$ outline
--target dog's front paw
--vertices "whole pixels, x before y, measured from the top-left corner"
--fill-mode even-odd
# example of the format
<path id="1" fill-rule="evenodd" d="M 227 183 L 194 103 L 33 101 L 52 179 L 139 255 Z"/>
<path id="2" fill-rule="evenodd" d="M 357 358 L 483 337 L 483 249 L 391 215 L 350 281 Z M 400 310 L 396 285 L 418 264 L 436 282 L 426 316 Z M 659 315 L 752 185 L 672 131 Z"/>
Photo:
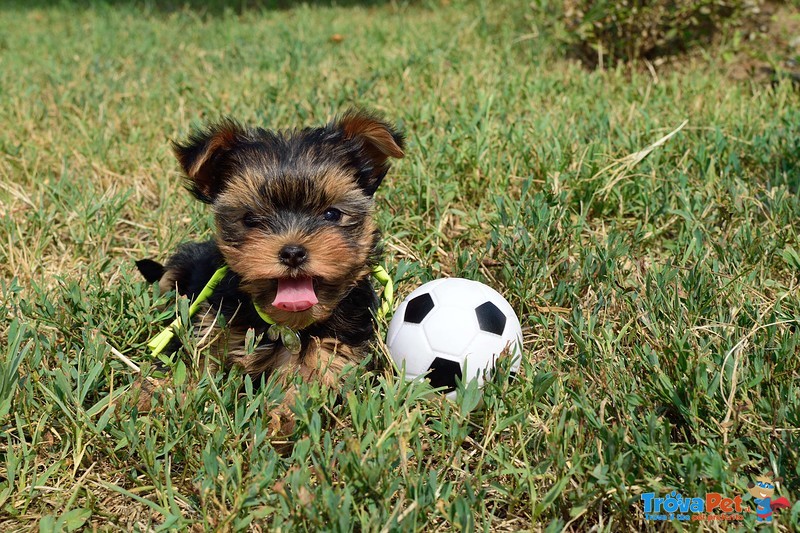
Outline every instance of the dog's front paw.
<path id="1" fill-rule="evenodd" d="M 294 414 L 285 401 L 283 403 L 275 406 L 269 414 L 270 418 L 269 428 L 271 437 L 270 440 L 273 447 L 278 453 L 285 456 L 290 454 L 293 449 L 294 441 L 292 438 L 296 424 L 296 419 Z"/>
<path id="2" fill-rule="evenodd" d="M 130 392 L 130 399 L 136 406 L 139 413 L 148 413 L 153 410 L 152 403 L 153 398 L 157 398 L 160 393 L 169 392 L 169 380 L 166 378 L 160 378 L 146 377 L 140 375 L 136 381 L 132 384 Z"/>
<path id="3" fill-rule="evenodd" d="M 272 436 L 276 438 L 290 438 L 294 432 L 296 422 L 295 415 L 288 406 L 282 404 L 282 405 L 277 406 L 271 411 L 269 428 Z"/>

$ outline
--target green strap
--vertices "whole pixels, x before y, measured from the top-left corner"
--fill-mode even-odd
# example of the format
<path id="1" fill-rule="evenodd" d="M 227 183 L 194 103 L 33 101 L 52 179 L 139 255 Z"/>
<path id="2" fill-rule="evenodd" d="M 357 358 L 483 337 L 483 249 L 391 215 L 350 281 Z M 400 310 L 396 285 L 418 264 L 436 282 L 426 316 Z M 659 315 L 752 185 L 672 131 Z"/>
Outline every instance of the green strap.
<path id="1" fill-rule="evenodd" d="M 262 320 L 268 324 L 273 325 L 277 324 L 274 319 L 272 319 L 254 300 L 253 304 L 256 311 L 259 316 Z"/>
<path id="2" fill-rule="evenodd" d="M 379 318 L 384 318 L 391 309 L 393 305 L 394 295 L 392 278 L 391 278 L 386 270 L 380 265 L 373 266 L 373 274 L 377 281 L 383 285 L 382 301 L 377 314 Z"/>
<path id="3" fill-rule="evenodd" d="M 393 283 L 391 278 L 385 269 L 380 264 L 373 267 L 372 272 L 377 281 L 383 286 L 382 301 L 377 313 L 378 318 L 384 318 L 392 307 L 394 298 Z M 196 313 L 202 303 L 208 299 L 227 272 L 229 267 L 225 265 L 216 270 L 207 284 L 190 306 L 189 313 L 190 318 Z M 157 355 L 161 353 L 175 335 L 175 330 L 182 324 L 179 316 L 166 328 L 149 342 L 148 346 L 151 350 L 152 355 Z M 275 326 L 276 322 L 263 309 L 254 302 L 255 309 L 261 319 L 268 324 Z M 289 328 L 281 326 L 284 330 Z"/>
<path id="4" fill-rule="evenodd" d="M 228 271 L 228 266 L 224 265 L 216 270 L 209 281 L 191 305 L 189 309 L 189 318 L 195 315 L 201 304 L 209 298 L 219 283 Z M 157 355 L 161 353 L 175 335 L 176 328 L 181 325 L 181 320 L 179 316 L 166 328 L 159 334 L 148 342 L 148 346 L 151 350 L 152 355 Z"/>

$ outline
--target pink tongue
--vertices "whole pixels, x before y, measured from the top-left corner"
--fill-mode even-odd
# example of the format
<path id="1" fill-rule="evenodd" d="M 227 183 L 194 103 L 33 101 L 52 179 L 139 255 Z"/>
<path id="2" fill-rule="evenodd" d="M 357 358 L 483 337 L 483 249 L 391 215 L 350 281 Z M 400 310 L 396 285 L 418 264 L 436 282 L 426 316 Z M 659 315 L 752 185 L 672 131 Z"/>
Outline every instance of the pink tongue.
<path id="1" fill-rule="evenodd" d="M 318 302 L 313 286 L 312 278 L 307 277 L 303 278 L 282 278 L 278 280 L 278 286 L 277 293 L 272 305 L 282 310 L 293 312 L 297 312 L 306 310 L 310 308 Z"/>

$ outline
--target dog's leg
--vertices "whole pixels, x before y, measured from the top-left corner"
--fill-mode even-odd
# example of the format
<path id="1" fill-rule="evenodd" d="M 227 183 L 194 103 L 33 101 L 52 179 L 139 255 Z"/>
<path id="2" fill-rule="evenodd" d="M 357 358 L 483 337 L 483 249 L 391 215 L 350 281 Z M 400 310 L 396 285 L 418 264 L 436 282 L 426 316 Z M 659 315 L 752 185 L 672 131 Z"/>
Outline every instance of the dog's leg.
<path id="1" fill-rule="evenodd" d="M 286 393 L 282 403 L 272 411 L 272 427 L 275 432 L 282 435 L 289 436 L 294 431 L 295 419 L 290 407 L 295 403 L 297 390 L 293 384 L 294 376 L 298 375 L 306 382 L 316 381 L 326 388 L 338 387 L 343 371 L 348 364 L 355 363 L 361 359 L 361 355 L 356 348 L 341 343 L 333 338 L 312 338 L 308 347 L 301 355 L 292 355 L 287 359 L 288 352 L 283 353 L 283 363 L 275 368 L 274 372 L 278 378 L 284 385 Z"/>

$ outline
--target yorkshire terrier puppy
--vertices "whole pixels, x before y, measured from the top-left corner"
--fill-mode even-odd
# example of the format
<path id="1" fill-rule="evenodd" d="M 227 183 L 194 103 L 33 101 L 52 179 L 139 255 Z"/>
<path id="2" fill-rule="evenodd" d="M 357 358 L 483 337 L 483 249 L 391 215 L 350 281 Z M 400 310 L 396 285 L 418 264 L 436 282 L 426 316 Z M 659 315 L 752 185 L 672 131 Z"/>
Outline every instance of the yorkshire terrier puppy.
<path id="1" fill-rule="evenodd" d="M 288 386 L 284 408 L 295 400 L 290 383 L 296 375 L 334 387 L 345 364 L 361 361 L 374 334 L 374 315 L 379 301 L 370 275 L 379 258 L 379 232 L 373 218 L 374 194 L 389 170 L 389 158 L 403 158 L 404 137 L 391 125 L 373 114 L 352 110 L 322 127 L 280 132 L 242 126 L 231 120 L 224 120 L 192 134 L 185 143 L 173 143 L 173 150 L 187 178 L 187 187 L 196 198 L 212 206 L 216 230 L 213 240 L 181 244 L 164 266 L 152 260 L 137 261 L 138 268 L 149 282 L 158 282 L 161 291 L 173 290 L 194 299 L 219 267 L 227 265 L 229 269 L 194 319 L 193 336 L 225 367 L 238 365 L 255 380 L 274 374 Z M 271 326 L 264 317 L 295 332 L 293 343 L 265 334 Z M 246 353 L 245 338 L 251 328 L 259 341 L 251 353 Z M 284 411 L 278 424 L 287 432 L 293 425 Z"/>

